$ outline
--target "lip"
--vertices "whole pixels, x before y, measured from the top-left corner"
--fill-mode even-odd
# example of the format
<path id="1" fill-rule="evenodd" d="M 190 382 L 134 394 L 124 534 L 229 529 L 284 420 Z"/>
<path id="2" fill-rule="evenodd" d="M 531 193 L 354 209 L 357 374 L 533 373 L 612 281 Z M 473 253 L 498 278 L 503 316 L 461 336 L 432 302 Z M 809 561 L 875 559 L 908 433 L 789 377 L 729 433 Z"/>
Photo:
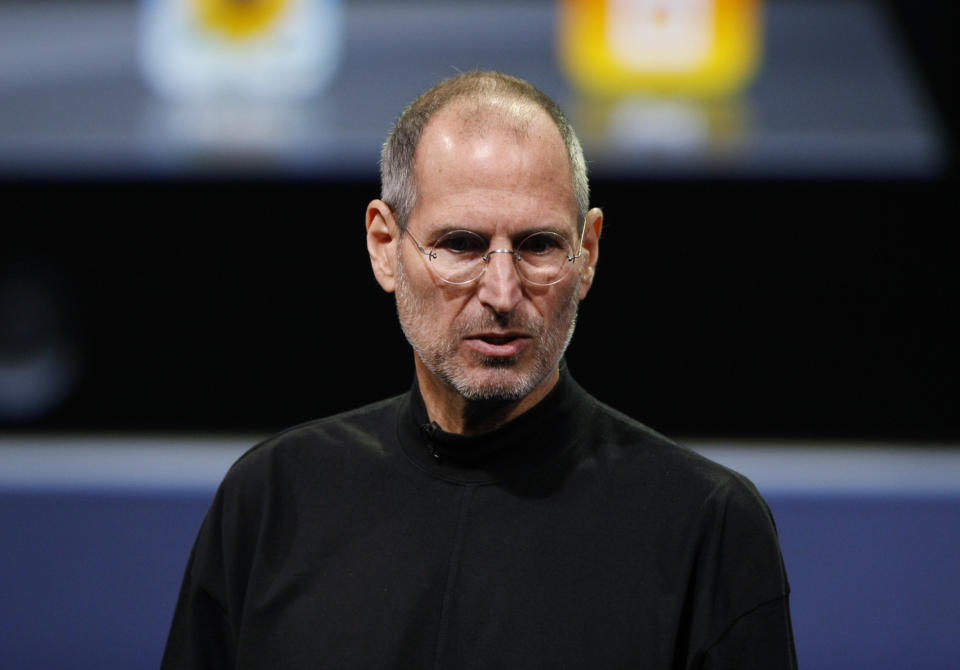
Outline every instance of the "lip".
<path id="1" fill-rule="evenodd" d="M 530 342 L 530 336 L 519 333 L 478 333 L 465 338 L 466 344 L 483 355 L 493 357 L 510 357 L 518 355 Z"/>

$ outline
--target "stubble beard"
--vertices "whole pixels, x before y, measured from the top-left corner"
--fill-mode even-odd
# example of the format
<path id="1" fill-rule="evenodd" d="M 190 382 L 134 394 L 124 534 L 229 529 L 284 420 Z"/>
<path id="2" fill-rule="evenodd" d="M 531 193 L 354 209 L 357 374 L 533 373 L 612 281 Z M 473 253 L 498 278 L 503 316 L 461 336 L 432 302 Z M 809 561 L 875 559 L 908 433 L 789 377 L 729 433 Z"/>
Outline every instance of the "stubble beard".
<path id="1" fill-rule="evenodd" d="M 575 328 L 578 304 L 579 278 L 567 299 L 559 301 L 552 320 L 556 327 L 548 330 L 543 320 L 516 312 L 498 316 L 488 310 L 466 322 L 455 322 L 450 330 L 430 332 L 429 315 L 423 298 L 410 288 L 401 258 L 399 258 L 396 294 L 397 311 L 402 330 L 421 361 L 434 376 L 469 401 L 487 403 L 513 403 L 526 396 L 556 369 L 572 338 Z M 484 373 L 480 379 L 476 369 L 459 356 L 466 335 L 502 329 L 518 330 L 531 335 L 534 350 L 532 362 L 523 370 L 521 357 L 493 357 L 478 355 L 476 359 Z"/>

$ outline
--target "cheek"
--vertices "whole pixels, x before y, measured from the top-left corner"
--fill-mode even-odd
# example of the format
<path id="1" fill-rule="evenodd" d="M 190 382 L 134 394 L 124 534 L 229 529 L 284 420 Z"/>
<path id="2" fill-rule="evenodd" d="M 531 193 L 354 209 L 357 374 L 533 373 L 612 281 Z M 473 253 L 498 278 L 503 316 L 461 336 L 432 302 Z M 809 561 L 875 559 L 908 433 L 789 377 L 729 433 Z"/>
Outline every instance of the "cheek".
<path id="1" fill-rule="evenodd" d="M 590 281 L 581 281 L 578 286 L 577 293 L 577 300 L 583 300 L 586 296 L 590 286 Z"/>
<path id="2" fill-rule="evenodd" d="M 432 339 L 442 339 L 451 337 L 477 320 L 477 315 L 482 309 L 478 304 L 474 310 L 469 295 L 464 295 L 462 291 L 450 291 L 440 287 L 435 287 L 431 285 L 418 292 L 419 300 L 419 320 L 417 326 L 422 333 L 426 334 Z"/>
<path id="3" fill-rule="evenodd" d="M 572 307 L 573 309 L 579 301 L 582 290 L 582 283 L 578 280 L 559 287 L 551 298 L 551 303 L 547 315 L 557 319 L 566 317 Z"/>
<path id="4" fill-rule="evenodd" d="M 484 308 L 476 298 L 476 291 L 471 287 L 459 287 L 448 285 L 436 286 L 432 302 L 437 312 L 437 319 L 447 324 L 470 321 L 483 312 Z"/>

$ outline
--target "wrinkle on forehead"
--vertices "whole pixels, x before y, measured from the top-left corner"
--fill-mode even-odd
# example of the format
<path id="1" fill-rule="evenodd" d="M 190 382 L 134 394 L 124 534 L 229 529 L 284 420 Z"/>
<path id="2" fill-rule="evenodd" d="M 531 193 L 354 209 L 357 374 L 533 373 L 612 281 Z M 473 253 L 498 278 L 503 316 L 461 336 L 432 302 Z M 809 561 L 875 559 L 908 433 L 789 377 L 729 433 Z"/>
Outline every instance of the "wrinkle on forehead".
<path id="1" fill-rule="evenodd" d="M 534 104 L 528 101 L 485 95 L 452 102 L 449 106 L 438 111 L 425 126 L 417 151 L 414 168 L 418 176 L 423 166 L 420 158 L 430 145 L 448 152 L 466 152 L 475 159 L 493 158 L 494 145 L 485 141 L 499 134 L 508 134 L 519 148 L 531 142 L 552 144 L 555 151 L 550 151 L 551 156 L 564 163 L 564 171 L 572 171 L 564 141 L 558 129 L 546 113 Z"/>
<path id="2" fill-rule="evenodd" d="M 456 101 L 434 114 L 421 135 L 414 166 L 418 187 L 418 201 L 434 188 L 438 177 L 448 184 L 456 183 L 480 190 L 487 188 L 508 188 L 536 193 L 560 187 L 559 200 L 568 201 L 575 215 L 577 210 L 572 184 L 572 168 L 563 138 L 552 119 L 536 105 L 522 100 L 486 96 Z"/>

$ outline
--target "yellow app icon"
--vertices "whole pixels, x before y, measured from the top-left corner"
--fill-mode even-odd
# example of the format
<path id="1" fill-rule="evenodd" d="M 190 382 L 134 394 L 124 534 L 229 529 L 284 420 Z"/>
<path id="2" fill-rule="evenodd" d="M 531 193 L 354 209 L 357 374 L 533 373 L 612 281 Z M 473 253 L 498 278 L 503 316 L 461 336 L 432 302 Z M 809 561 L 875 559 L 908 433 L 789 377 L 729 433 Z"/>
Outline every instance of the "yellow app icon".
<path id="1" fill-rule="evenodd" d="M 270 28 L 286 10 L 289 0 L 193 0 L 200 22 L 209 28 L 237 39 L 253 36 Z"/>
<path id="2" fill-rule="evenodd" d="M 559 47 L 562 64 L 575 84 L 586 92 L 603 95 L 630 93 L 655 93 L 709 97 L 734 93 L 743 88 L 757 68 L 760 37 L 759 14 L 761 0 L 560 0 Z"/>

